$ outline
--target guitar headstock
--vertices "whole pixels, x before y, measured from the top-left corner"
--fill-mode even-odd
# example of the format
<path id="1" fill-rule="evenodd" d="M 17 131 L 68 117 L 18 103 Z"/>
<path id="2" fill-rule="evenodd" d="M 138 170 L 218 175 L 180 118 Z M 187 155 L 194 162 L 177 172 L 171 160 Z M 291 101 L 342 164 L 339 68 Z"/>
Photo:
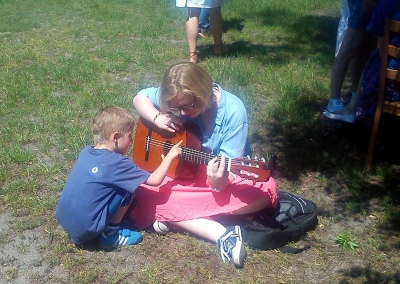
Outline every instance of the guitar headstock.
<path id="1" fill-rule="evenodd" d="M 268 181 L 272 173 L 272 170 L 275 165 L 276 160 L 276 156 L 272 155 L 269 162 L 266 162 L 264 158 L 259 159 L 256 157 L 252 159 L 250 157 L 234 159 L 232 161 L 230 171 L 237 175 L 241 176 L 241 177 L 255 181 L 261 182 Z"/>

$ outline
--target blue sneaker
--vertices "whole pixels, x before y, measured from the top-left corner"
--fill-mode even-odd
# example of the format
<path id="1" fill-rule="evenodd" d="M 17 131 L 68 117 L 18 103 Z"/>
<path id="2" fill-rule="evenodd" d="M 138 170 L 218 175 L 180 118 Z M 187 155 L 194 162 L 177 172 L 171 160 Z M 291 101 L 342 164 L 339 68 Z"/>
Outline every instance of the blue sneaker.
<path id="1" fill-rule="evenodd" d="M 246 258 L 247 254 L 242 238 L 241 229 L 239 225 L 234 227 L 228 227 L 225 234 L 218 239 L 217 244 L 220 250 L 221 256 L 224 263 L 229 263 L 232 258 L 235 265 L 239 267 L 243 267 L 244 263 L 244 259 Z"/>
<path id="2" fill-rule="evenodd" d="M 103 232 L 100 237 L 99 242 L 101 247 L 106 248 L 115 248 L 119 246 L 132 245 L 134 245 L 140 243 L 143 239 L 143 238 L 140 232 L 136 231 L 132 231 L 128 229 L 120 229 L 118 230 L 108 230 L 107 232 Z"/>
<path id="3" fill-rule="evenodd" d="M 346 104 L 341 98 L 336 99 L 330 98 L 327 107 L 327 111 L 332 112 L 330 113 L 335 113 L 340 110 L 344 108 Z"/>
<path id="4" fill-rule="evenodd" d="M 333 113 L 325 110 L 322 114 L 326 117 L 332 119 L 346 122 L 350 123 L 354 123 L 356 119 L 356 116 L 352 114 L 343 114 Z"/>

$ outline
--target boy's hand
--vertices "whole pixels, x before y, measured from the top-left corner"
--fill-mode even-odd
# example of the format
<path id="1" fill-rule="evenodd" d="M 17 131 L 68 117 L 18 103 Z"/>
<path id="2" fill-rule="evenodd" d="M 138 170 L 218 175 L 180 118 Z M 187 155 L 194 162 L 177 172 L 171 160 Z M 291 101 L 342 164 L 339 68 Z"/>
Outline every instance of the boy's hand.
<path id="1" fill-rule="evenodd" d="M 183 141 L 182 140 L 176 144 L 172 147 L 167 155 L 168 156 L 169 156 L 173 159 L 177 158 L 177 157 L 182 155 L 182 148 L 179 146 L 181 145 Z"/>

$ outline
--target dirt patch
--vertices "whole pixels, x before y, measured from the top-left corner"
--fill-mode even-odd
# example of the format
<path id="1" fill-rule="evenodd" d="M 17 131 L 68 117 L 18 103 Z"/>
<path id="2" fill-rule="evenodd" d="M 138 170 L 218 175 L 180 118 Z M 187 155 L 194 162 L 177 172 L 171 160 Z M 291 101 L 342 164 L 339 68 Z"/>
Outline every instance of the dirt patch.
<path id="1" fill-rule="evenodd" d="M 54 279 L 55 274 L 59 278 L 66 278 L 66 273 L 59 267 L 51 268 L 45 259 L 50 242 L 49 235 L 46 235 L 42 228 L 39 227 L 31 230 L 19 231 L 16 228 L 17 218 L 12 217 L 9 213 L 0 214 L 0 232 L 1 242 L 0 257 L 1 261 L 0 270 L 3 280 L 0 279 L 0 283 L 49 283 L 45 279 Z"/>

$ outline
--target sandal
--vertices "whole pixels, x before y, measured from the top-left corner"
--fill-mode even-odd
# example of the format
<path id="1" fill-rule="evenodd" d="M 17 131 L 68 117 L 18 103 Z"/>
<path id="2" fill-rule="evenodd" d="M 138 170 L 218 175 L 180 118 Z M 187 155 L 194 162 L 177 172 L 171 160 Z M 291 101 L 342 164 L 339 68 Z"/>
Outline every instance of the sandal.
<path id="1" fill-rule="evenodd" d="M 198 63 L 197 54 L 197 52 L 190 52 L 189 61 L 193 63 Z"/>
<path id="2" fill-rule="evenodd" d="M 207 38 L 207 35 L 204 33 L 200 31 L 198 33 L 198 38 L 204 38 L 202 39 Z"/>
<path id="3" fill-rule="evenodd" d="M 221 44 L 214 45 L 214 54 L 217 55 L 221 55 L 225 54 L 230 51 L 229 50 L 223 42 L 219 43 Z"/>

